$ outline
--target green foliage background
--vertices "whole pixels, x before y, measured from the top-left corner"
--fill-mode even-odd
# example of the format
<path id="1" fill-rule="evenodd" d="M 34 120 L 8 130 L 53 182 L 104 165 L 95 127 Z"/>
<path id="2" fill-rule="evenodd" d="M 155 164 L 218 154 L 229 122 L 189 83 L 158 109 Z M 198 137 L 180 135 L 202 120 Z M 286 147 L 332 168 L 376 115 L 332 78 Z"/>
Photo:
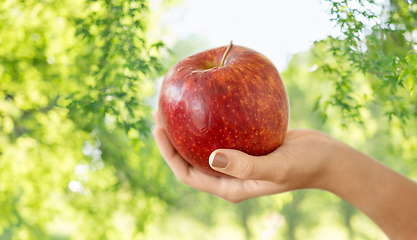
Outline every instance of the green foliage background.
<path id="1" fill-rule="evenodd" d="M 153 139 L 149 135 L 152 126 L 150 101 L 154 93 L 155 80 L 180 58 L 192 53 L 196 44 L 204 44 L 204 40 L 182 40 L 169 50 L 153 33 L 158 16 L 149 10 L 149 2 L 142 0 L 104 0 L 28 1 L 2 0 L 0 6 L 0 239 L 261 239 L 328 239 L 386 239 L 373 223 L 349 204 L 326 192 L 307 190 L 253 199 L 234 205 L 179 183 L 161 157 Z M 322 130 L 373 156 L 406 176 L 417 179 L 416 155 L 417 149 L 417 100 L 414 87 L 417 83 L 416 26 L 416 1 L 392 0 L 383 5 L 361 0 L 326 0 L 336 25 L 343 31 L 341 36 L 328 38 L 315 43 L 310 51 L 296 54 L 282 74 L 289 93 L 291 105 L 291 128 L 306 127 Z M 180 3 L 165 1 L 167 5 Z"/>

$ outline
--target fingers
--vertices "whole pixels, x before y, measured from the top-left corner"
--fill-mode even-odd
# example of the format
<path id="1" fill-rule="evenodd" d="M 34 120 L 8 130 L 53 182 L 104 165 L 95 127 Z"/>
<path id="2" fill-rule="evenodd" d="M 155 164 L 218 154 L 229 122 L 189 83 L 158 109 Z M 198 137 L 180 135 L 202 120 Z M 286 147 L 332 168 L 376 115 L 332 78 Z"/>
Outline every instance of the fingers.
<path id="1" fill-rule="evenodd" d="M 170 167 L 174 173 L 178 180 L 192 187 L 211 194 L 218 195 L 219 191 L 218 187 L 219 185 L 220 179 L 216 177 L 210 176 L 199 171 L 191 166 L 178 154 L 166 135 L 164 129 L 161 127 L 157 127 L 153 133 L 157 144 L 160 150 L 161 154 Z"/>
<path id="2" fill-rule="evenodd" d="M 176 151 L 174 147 L 173 147 L 165 133 L 164 129 L 161 127 L 157 127 L 153 132 L 153 134 L 157 144 L 162 156 L 177 177 L 179 179 L 187 177 L 189 174 L 189 166 Z"/>
<path id="3" fill-rule="evenodd" d="M 189 166 L 187 162 L 185 162 L 172 145 L 166 134 L 164 129 L 161 124 L 157 110 L 153 114 L 153 116 L 156 124 L 156 128 L 154 129 L 153 134 L 161 154 L 175 174 L 179 178 L 183 178 L 189 176 Z"/>
<path id="4" fill-rule="evenodd" d="M 209 161 L 210 166 L 217 171 L 233 176 L 240 179 L 260 180 L 275 181 L 273 182 L 282 181 L 287 175 L 287 165 L 280 155 L 276 153 L 272 156 L 270 155 L 258 157 L 252 156 L 238 150 L 224 149 L 215 150 L 210 156 Z"/>
<path id="5" fill-rule="evenodd" d="M 152 114 L 155 122 L 156 124 L 156 126 L 160 126 L 162 125 L 159 117 L 159 113 L 158 110 L 155 110 Z"/>
<path id="6" fill-rule="evenodd" d="M 161 154 L 172 170 L 176 176 L 178 180 L 191 186 L 195 188 L 209 193 L 216 194 L 216 192 L 213 186 L 218 186 L 219 179 L 205 174 L 197 170 L 188 164 L 182 157 L 175 149 L 172 145 L 166 134 L 164 129 L 161 125 L 158 113 L 156 110 L 153 114 L 157 126 L 153 132 L 153 134 Z"/>
<path id="7" fill-rule="evenodd" d="M 192 187 L 205 192 L 216 195 L 228 201 L 235 203 L 240 202 L 249 198 L 259 196 L 271 194 L 277 191 L 275 183 L 264 181 L 249 181 L 241 179 L 268 179 L 271 173 L 266 171 L 267 167 L 263 167 L 258 163 L 266 162 L 260 157 L 254 157 L 235 150 L 219 150 L 214 152 L 210 158 L 210 163 L 216 171 L 220 168 L 214 166 L 217 164 L 222 164 L 222 162 L 214 162 L 214 156 L 218 154 L 216 159 L 219 160 L 222 154 L 226 155 L 227 161 L 223 160 L 223 170 L 218 170 L 238 178 L 219 178 L 208 175 L 190 166 L 175 149 L 171 143 L 159 118 L 158 112 L 156 110 L 153 114 L 156 123 L 156 127 L 153 133 L 154 137 L 162 155 L 178 179 L 182 182 Z"/>

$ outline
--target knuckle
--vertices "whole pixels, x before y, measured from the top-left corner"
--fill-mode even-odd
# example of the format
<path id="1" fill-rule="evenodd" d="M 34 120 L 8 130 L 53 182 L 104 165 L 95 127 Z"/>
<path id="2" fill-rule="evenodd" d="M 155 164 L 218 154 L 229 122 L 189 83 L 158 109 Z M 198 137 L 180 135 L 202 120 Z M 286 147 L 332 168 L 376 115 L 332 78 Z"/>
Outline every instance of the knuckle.
<path id="1" fill-rule="evenodd" d="M 241 198 L 238 198 L 234 196 L 235 197 L 229 197 L 224 199 L 231 203 L 235 204 L 239 203 L 243 201 Z"/>
<path id="2" fill-rule="evenodd" d="M 252 179 L 256 171 L 256 168 L 254 163 L 250 161 L 246 161 L 246 162 L 240 169 L 239 173 L 239 177 L 242 179 Z"/>
<path id="3" fill-rule="evenodd" d="M 221 192 L 218 196 L 231 203 L 236 204 L 241 202 L 245 199 L 242 199 L 242 195 L 237 193 L 237 192 L 231 189 L 225 189 L 225 190 Z"/>
<path id="4" fill-rule="evenodd" d="M 237 204 L 243 201 L 239 200 L 233 200 L 228 202 L 231 202 L 229 203 Z"/>
<path id="5" fill-rule="evenodd" d="M 183 183 L 186 183 L 186 179 L 188 179 L 183 175 L 176 175 L 177 180 Z"/>

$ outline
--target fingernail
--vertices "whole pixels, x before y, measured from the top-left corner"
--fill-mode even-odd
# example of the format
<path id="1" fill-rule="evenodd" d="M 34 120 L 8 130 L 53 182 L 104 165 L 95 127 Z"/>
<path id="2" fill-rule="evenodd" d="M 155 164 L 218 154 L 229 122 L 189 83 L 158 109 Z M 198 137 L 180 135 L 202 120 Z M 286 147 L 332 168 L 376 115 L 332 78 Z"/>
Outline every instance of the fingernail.
<path id="1" fill-rule="evenodd" d="M 229 160 L 225 154 L 220 153 L 216 153 L 216 154 L 211 164 L 212 167 L 219 168 L 226 168 L 229 162 Z"/>

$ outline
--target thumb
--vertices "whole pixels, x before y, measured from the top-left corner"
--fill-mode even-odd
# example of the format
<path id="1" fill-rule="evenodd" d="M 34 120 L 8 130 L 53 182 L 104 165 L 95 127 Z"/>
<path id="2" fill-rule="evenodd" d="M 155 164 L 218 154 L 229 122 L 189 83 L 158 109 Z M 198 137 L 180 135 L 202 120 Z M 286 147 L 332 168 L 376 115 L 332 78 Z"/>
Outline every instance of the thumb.
<path id="1" fill-rule="evenodd" d="M 274 170 L 270 165 L 270 159 L 266 156 L 262 156 L 258 157 L 249 155 L 243 152 L 237 150 L 227 149 L 219 149 L 211 153 L 209 159 L 209 163 L 211 167 L 215 170 L 240 179 L 263 180 L 268 180 Z"/>

